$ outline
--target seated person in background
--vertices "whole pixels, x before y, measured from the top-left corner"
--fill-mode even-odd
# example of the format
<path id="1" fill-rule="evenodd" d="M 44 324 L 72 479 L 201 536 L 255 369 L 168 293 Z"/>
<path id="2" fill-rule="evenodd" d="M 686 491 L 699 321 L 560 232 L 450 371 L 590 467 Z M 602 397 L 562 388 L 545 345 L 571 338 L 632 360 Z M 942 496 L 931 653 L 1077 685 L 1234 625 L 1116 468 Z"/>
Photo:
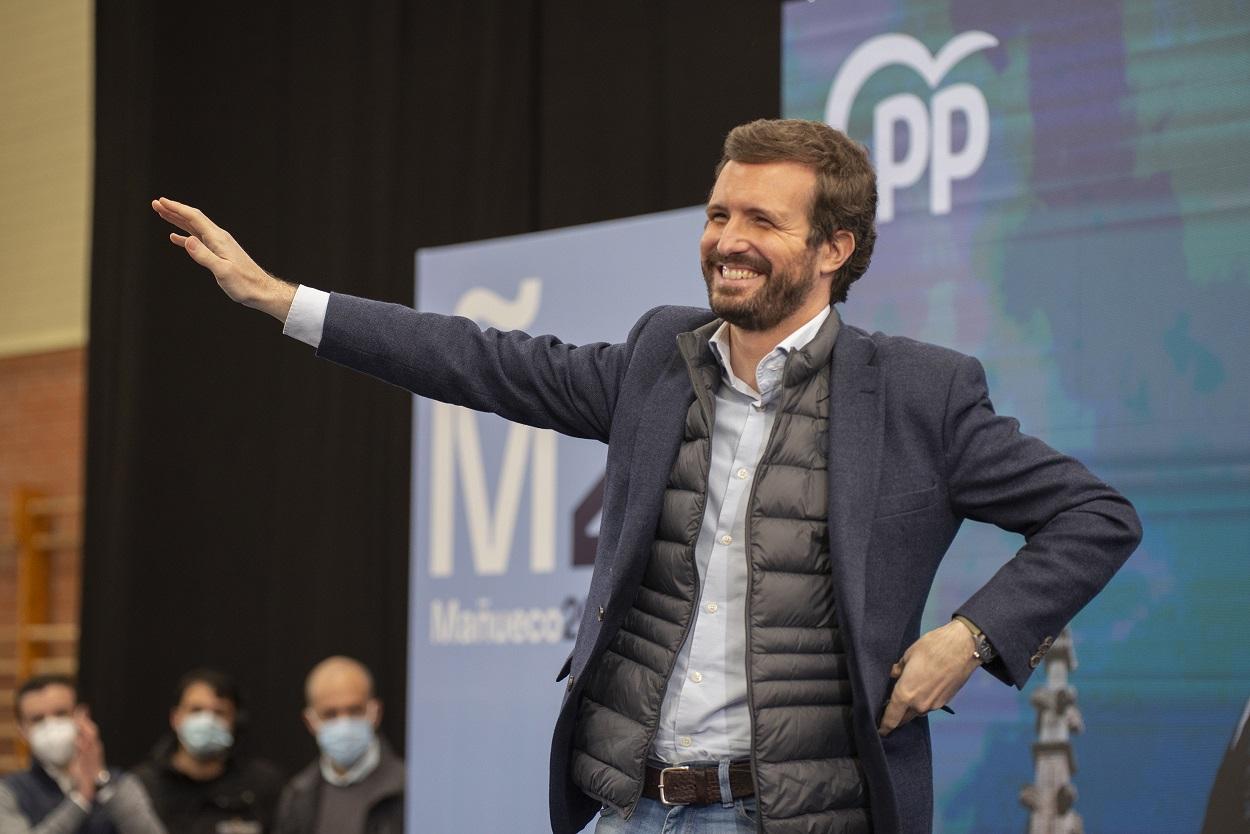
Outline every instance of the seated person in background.
<path id="1" fill-rule="evenodd" d="M 276 766 L 262 760 L 240 761 L 233 753 L 237 733 L 244 722 L 240 692 L 234 680 L 224 672 L 200 668 L 183 676 L 177 687 L 169 719 L 172 732 L 159 741 L 148 760 L 136 769 L 136 775 L 141 779 L 160 818 L 172 834 L 269 834 L 272 830 L 273 814 L 283 779 Z"/>
<path id="2" fill-rule="evenodd" d="M 286 785 L 278 808 L 277 834 L 400 834 L 403 830 L 404 763 L 377 733 L 383 704 L 374 696 L 372 675 L 362 663 L 346 657 L 331 657 L 318 664 L 308 676 L 305 687 L 306 705 L 304 720 L 320 751 L 320 756 Z"/>
<path id="3" fill-rule="evenodd" d="M 78 701 L 75 681 L 63 676 L 34 676 L 17 689 L 15 708 L 19 732 L 33 753 L 30 769 L 7 776 L 0 784 L 0 834 L 164 834 L 165 830 L 157 819 L 138 780 L 106 766 L 98 729 Z"/>

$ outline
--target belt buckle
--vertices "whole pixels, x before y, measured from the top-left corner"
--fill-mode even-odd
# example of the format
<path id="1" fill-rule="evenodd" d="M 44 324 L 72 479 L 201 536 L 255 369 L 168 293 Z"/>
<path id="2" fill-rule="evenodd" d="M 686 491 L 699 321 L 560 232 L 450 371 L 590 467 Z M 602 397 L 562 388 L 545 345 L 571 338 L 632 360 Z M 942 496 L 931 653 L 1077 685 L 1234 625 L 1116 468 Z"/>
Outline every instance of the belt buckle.
<path id="1" fill-rule="evenodd" d="M 690 771 L 690 766 L 673 766 L 664 768 L 660 771 L 659 784 L 660 801 L 666 805 L 683 805 L 689 803 L 683 803 L 671 802 L 667 799 L 666 795 L 665 774 L 671 771 Z"/>

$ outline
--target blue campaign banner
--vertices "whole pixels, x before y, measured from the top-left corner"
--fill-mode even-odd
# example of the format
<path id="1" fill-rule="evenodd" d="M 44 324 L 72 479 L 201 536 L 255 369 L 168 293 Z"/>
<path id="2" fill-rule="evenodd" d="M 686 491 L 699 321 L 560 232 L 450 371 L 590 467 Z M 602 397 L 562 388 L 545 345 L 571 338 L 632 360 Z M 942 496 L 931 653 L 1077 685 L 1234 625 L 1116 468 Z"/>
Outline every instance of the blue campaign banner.
<path id="1" fill-rule="evenodd" d="M 935 832 L 1090 831 L 1170 834 L 1199 830 L 1231 738 L 1243 729 L 1250 674 L 1245 647 L 1250 628 L 1250 353 L 1244 321 L 1250 300 L 1250 92 L 1243 76 L 1250 47 L 1250 13 L 1244 3 L 1184 2 L 989 3 L 972 0 L 871 0 L 853 4 L 790 2 L 783 7 L 783 115 L 828 121 L 871 148 L 880 182 L 877 254 L 841 312 L 848 323 L 951 346 L 983 359 L 997 410 L 1020 418 L 1022 428 L 1077 456 L 1136 503 L 1146 527 L 1142 548 L 1077 620 L 1053 653 L 1066 661 L 1039 671 L 1023 695 L 978 672 L 945 713 L 933 717 Z M 414 427 L 410 651 L 408 831 L 546 832 L 549 735 L 562 691 L 554 676 L 572 647 L 594 547 L 604 448 L 418 399 Z M 554 334 L 567 342 L 620 341 L 640 314 L 658 303 L 706 304 L 696 253 L 703 212 L 698 208 L 571 229 L 421 251 L 417 254 L 418 309 L 464 315 L 484 326 Z M 938 626 L 1023 544 L 1019 537 L 967 523 L 938 575 L 922 627 Z M 1229 791 L 1215 790 L 1214 807 L 1245 790 L 1228 758 Z"/>
<path id="2" fill-rule="evenodd" d="M 1088 831 L 1173 834 L 1200 830 L 1215 778 L 1250 694 L 1250 558 L 1250 353 L 1244 321 L 1250 301 L 1250 96 L 1244 73 L 1250 49 L 1250 6 L 1223 2 L 977 2 L 970 0 L 867 0 L 861 3 L 791 2 L 783 10 L 783 115 L 827 121 L 870 147 L 879 178 L 878 243 L 871 270 L 851 291 L 843 316 L 857 325 L 945 344 L 983 359 L 997 409 L 1020 418 L 1024 429 L 1079 457 L 1132 500 L 1143 516 L 1146 537 L 1136 556 L 1072 625 L 1077 664 L 1067 675 L 1077 698 L 1060 730 L 1070 737 L 1075 803 L 1065 812 L 1037 807 L 1052 759 L 1042 736 L 1055 729 L 1036 716 L 1046 677 L 1037 674 L 1023 696 L 978 673 L 953 704 L 958 715 L 933 718 L 937 832 L 1073 831 L 1077 814 Z M 1021 544 L 1016 537 L 970 523 L 953 545 L 930 599 L 925 628 L 940 623 Z M 1241 819 L 1248 780 L 1243 759 L 1238 779 L 1211 801 Z"/>
<path id="3" fill-rule="evenodd" d="M 414 437 L 409 674 L 407 831 L 420 832 L 549 832 L 547 786 L 550 735 L 563 690 L 554 678 L 571 648 L 590 574 L 597 533 L 599 489 L 607 454 L 603 445 L 509 423 L 502 418 L 416 398 Z M 623 341 L 634 321 L 658 304 L 707 305 L 697 250 L 704 212 L 697 208 L 512 238 L 422 250 L 417 253 L 417 309 L 473 318 L 480 326 L 555 335 L 572 344 Z"/>

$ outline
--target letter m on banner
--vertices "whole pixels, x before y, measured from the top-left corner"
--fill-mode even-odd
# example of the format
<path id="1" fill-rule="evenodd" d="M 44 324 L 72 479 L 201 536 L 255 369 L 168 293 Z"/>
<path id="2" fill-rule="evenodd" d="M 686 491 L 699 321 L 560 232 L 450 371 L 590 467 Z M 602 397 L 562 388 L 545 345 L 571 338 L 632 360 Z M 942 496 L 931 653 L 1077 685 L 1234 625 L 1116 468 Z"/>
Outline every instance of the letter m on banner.
<path id="1" fill-rule="evenodd" d="M 530 485 L 529 570 L 535 573 L 549 573 L 555 570 L 556 456 L 555 433 L 507 422 L 504 449 L 492 501 L 482 449 L 479 419 L 500 422 L 496 417 L 479 418 L 472 410 L 441 403 L 433 403 L 431 423 L 429 546 L 431 577 L 452 577 L 454 566 L 457 494 L 461 497 L 474 572 L 480 576 L 495 576 L 507 573 L 526 479 Z M 509 301 L 482 287 L 468 291 L 457 303 L 455 313 L 501 329 L 525 329 L 535 320 L 541 296 L 541 281 L 536 278 L 522 279 L 517 299 Z"/>

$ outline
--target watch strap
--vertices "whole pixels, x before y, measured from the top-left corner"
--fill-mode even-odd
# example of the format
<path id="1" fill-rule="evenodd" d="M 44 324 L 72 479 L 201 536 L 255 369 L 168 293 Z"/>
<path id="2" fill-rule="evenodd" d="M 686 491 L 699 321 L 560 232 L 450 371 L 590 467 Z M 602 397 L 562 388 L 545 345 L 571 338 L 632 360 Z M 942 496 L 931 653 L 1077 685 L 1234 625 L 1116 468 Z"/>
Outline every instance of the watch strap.
<path id="1" fill-rule="evenodd" d="M 994 660 L 998 654 L 982 630 L 966 617 L 962 615 L 955 615 L 954 619 L 960 621 L 972 634 L 975 646 L 973 656 L 981 665 L 985 665 Z"/>

